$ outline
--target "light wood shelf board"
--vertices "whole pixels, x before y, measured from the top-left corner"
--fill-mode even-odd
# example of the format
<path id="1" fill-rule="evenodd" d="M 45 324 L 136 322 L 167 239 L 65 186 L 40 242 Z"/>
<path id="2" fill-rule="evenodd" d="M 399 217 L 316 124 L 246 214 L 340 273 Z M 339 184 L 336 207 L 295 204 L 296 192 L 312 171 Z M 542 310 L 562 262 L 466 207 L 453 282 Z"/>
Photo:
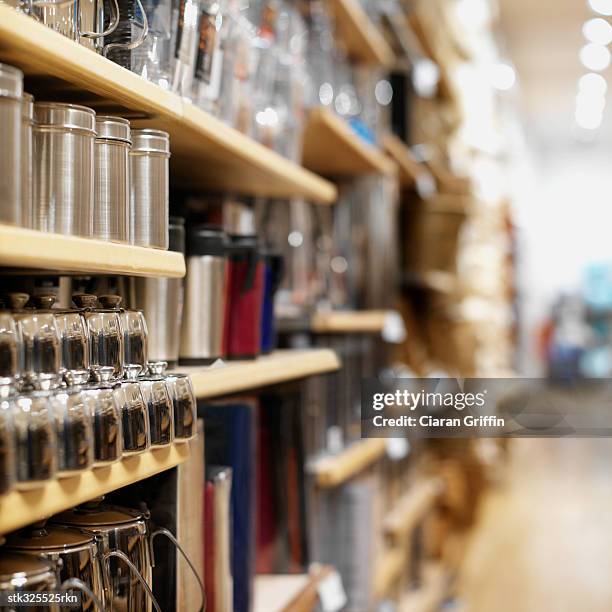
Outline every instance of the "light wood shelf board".
<path id="1" fill-rule="evenodd" d="M 444 489 L 443 479 L 432 477 L 423 477 L 410 485 L 408 491 L 399 501 L 396 506 L 386 517 L 383 525 L 385 533 L 395 541 L 403 541 L 412 531 L 424 516 L 435 504 Z"/>
<path id="2" fill-rule="evenodd" d="M 391 174 L 396 172 L 396 165 L 380 149 L 365 142 L 353 131 L 346 121 L 327 108 L 313 108 L 308 115 L 304 134 L 303 153 L 303 162 L 305 167 L 324 176 L 341 177 L 350 177 L 373 173 Z"/>
<path id="3" fill-rule="evenodd" d="M 385 455 L 387 446 L 385 439 L 364 439 L 353 443 L 347 448 L 336 455 L 320 458 L 310 465 L 309 470 L 314 476 L 317 485 L 321 488 L 334 488 L 344 483 L 362 472 L 379 460 Z"/>
<path id="4" fill-rule="evenodd" d="M 392 67 L 395 61 L 395 54 L 380 30 L 371 20 L 360 4 L 358 0 L 330 0 L 330 5 L 334 16 L 337 33 L 343 42 L 349 56 L 354 62 L 369 64 L 377 64 L 387 68 Z"/>
<path id="5" fill-rule="evenodd" d="M 402 550 L 394 549 L 390 549 L 385 552 L 375 565 L 376 569 L 373 579 L 373 591 L 375 599 L 380 599 L 384 598 L 399 579 L 406 566 L 406 555 Z"/>
<path id="6" fill-rule="evenodd" d="M 258 143 L 176 95 L 157 86 L 69 39 L 0 3 L 0 61 L 20 67 L 26 74 L 31 91 L 40 99 L 47 98 L 89 105 L 107 114 L 119 114 L 130 118 L 136 127 L 155 127 L 169 132 L 172 152 L 173 184 L 210 189 L 223 189 L 246 194 L 285 197 L 302 196 L 315 202 L 330 203 L 335 201 L 337 193 L 334 185 Z"/>
<path id="7" fill-rule="evenodd" d="M 334 570 L 329 566 L 319 566 L 308 575 L 259 575 L 255 577 L 254 592 L 254 612 L 312 612 L 318 602 L 318 584 Z"/>
<path id="8" fill-rule="evenodd" d="M 165 448 L 151 450 L 136 456 L 127 457 L 116 463 L 104 468 L 88 470 L 79 476 L 51 481 L 37 489 L 23 492 L 15 491 L 0 497 L 0 533 L 10 532 L 120 488 L 144 479 L 174 467 L 185 461 L 189 455 L 189 443 L 181 443 Z"/>
<path id="9" fill-rule="evenodd" d="M 174 252 L 56 234 L 47 233 L 6 225 L 0 223 L 0 266 L 6 267 L 79 273 L 166 277 L 179 278 L 185 276 L 185 262 L 182 254 Z"/>
<path id="10" fill-rule="evenodd" d="M 320 312 L 313 314 L 311 322 L 311 330 L 316 333 L 381 333 L 384 327 L 389 312 L 382 310 L 373 310 L 371 311 L 340 311 Z"/>
<path id="11" fill-rule="evenodd" d="M 267 356 L 262 356 L 252 361 L 227 362 L 223 365 L 216 367 L 179 367 L 180 371 L 190 374 L 197 398 L 207 398 L 231 395 L 243 391 L 303 378 L 338 370 L 341 362 L 335 352 L 329 349 L 313 349 L 311 350 L 285 350 L 277 351 Z"/>

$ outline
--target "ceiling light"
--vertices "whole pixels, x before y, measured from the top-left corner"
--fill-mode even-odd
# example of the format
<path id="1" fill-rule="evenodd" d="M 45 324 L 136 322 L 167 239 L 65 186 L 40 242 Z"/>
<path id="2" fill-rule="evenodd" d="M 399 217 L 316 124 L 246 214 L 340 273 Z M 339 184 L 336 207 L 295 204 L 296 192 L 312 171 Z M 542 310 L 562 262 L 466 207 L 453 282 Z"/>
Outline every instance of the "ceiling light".
<path id="1" fill-rule="evenodd" d="M 597 13 L 608 16 L 612 15 L 612 0 L 589 0 L 589 4 L 592 10 Z"/>
<path id="2" fill-rule="evenodd" d="M 492 86 L 499 90 L 505 91 L 510 89 L 514 86 L 516 79 L 516 73 L 512 66 L 504 63 L 499 63 L 492 66 L 490 70 L 490 79 Z"/>
<path id="3" fill-rule="evenodd" d="M 378 103 L 384 106 L 390 105 L 393 95 L 393 90 L 391 85 L 389 81 L 383 79 L 378 82 L 375 87 L 375 97 Z"/>
<path id="4" fill-rule="evenodd" d="M 607 90 L 607 80 L 600 74 L 590 72 L 579 78 L 578 85 L 579 91 L 589 92 L 594 95 L 604 96 Z"/>
<path id="5" fill-rule="evenodd" d="M 605 46 L 612 42 L 612 26 L 604 18 L 594 18 L 584 22 L 582 30 L 584 35 L 587 40 L 593 43 Z"/>
<path id="6" fill-rule="evenodd" d="M 607 47 L 591 43 L 589 43 L 581 48 L 579 55 L 581 63 L 588 69 L 599 72 L 606 69 L 610 64 L 611 57 L 610 52 Z"/>

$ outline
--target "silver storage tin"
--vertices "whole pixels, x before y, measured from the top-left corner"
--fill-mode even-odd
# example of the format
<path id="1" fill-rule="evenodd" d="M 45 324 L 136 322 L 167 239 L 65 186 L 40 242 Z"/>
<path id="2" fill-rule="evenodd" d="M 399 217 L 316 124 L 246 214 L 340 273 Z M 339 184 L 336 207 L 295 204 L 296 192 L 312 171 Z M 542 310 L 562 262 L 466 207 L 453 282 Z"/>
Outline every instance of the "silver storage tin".
<path id="1" fill-rule="evenodd" d="M 144 129 L 132 131 L 131 170 L 131 215 L 130 219 L 131 243 L 140 246 L 168 249 L 169 187 L 169 168 L 170 148 L 169 135 L 164 131 Z"/>
<path id="2" fill-rule="evenodd" d="M 134 278 L 132 281 L 135 287 L 134 302 L 136 308 L 143 310 L 147 322 L 148 334 L 148 359 L 153 362 L 166 361 L 171 366 L 177 366 L 179 357 L 179 345 L 183 307 L 183 278 Z M 179 217 L 170 217 L 169 228 L 169 250 L 184 253 L 185 249 L 185 232 L 184 219 Z"/>
<path id="3" fill-rule="evenodd" d="M 23 73 L 18 69 L 5 64 L 0 64 L 0 134 L 2 134 L 2 145 L 0 149 L 0 222 L 5 223 L 17 224 L 21 222 L 21 134 L 20 123 L 21 111 L 21 100 L 23 89 Z"/>
<path id="4" fill-rule="evenodd" d="M 30 229 L 33 225 L 32 194 L 33 172 L 33 143 L 34 99 L 32 95 L 24 92 L 22 95 L 21 110 L 21 221 L 21 225 Z"/>
<path id="5" fill-rule="evenodd" d="M 36 102 L 34 106 L 35 123 L 33 128 L 34 138 L 34 227 L 47 232 L 91 237 L 94 195 L 94 162 L 95 112 L 90 108 L 69 104 Z"/>
<path id="6" fill-rule="evenodd" d="M 116 242 L 129 242 L 130 200 L 130 163 L 129 154 L 131 146 L 129 121 L 120 117 L 98 116 L 96 120 L 95 159 L 95 185 L 93 231 L 93 238 Z"/>

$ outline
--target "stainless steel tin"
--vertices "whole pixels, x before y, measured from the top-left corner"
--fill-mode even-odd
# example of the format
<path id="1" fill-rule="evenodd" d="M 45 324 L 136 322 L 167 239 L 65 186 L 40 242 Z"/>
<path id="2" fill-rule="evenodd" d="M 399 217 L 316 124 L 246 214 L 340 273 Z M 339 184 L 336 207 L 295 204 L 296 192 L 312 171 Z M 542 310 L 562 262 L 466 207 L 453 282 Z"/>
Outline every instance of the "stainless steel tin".
<path id="1" fill-rule="evenodd" d="M 35 175 L 33 204 L 34 212 L 34 225 L 36 229 L 56 233 L 91 237 L 94 199 L 94 162 L 95 112 L 90 108 L 69 104 L 36 102 L 34 106 L 35 117 L 34 136 Z"/>
<path id="2" fill-rule="evenodd" d="M 149 417 L 149 426 L 151 445 L 157 447 L 162 446 L 166 446 L 172 443 L 174 439 L 174 414 L 173 403 L 169 395 L 164 379 L 160 377 L 158 378 L 148 377 L 140 380 L 139 382 L 144 399 L 147 405 Z"/>
<path id="3" fill-rule="evenodd" d="M 135 381 L 126 381 L 117 385 L 114 389 L 115 400 L 120 410 L 121 414 L 123 441 L 123 455 L 142 453 L 150 447 L 150 432 L 148 412 L 148 408 L 143 396 L 139 383 Z"/>
<path id="4" fill-rule="evenodd" d="M 168 249 L 169 244 L 168 231 L 169 205 L 169 164 L 170 150 L 169 135 L 164 131 L 145 129 L 132 131 L 132 149 L 130 153 L 131 167 L 131 216 L 130 221 L 131 243 L 136 245 L 164 249 Z"/>
<path id="5" fill-rule="evenodd" d="M 130 163 L 129 154 L 131 145 L 129 120 L 117 117 L 100 116 L 96 118 L 95 163 L 95 194 L 93 232 L 93 237 L 103 240 L 118 242 L 129 242 L 130 202 Z"/>
<path id="6" fill-rule="evenodd" d="M 16 468 L 15 461 L 16 457 L 15 438 L 15 434 L 11 404 L 9 400 L 0 398 L 0 495 L 5 494 L 12 490 L 15 485 L 16 477 Z"/>
<path id="7" fill-rule="evenodd" d="M 32 591 L 41 592 L 46 592 L 57 588 L 57 580 L 54 566 L 49 562 L 34 558 L 30 555 L 1 551 L 0 556 L 0 590 L 14 592 Z M 47 609 L 53 611 L 53 607 Z"/>
<path id="8" fill-rule="evenodd" d="M 92 407 L 94 428 L 94 467 L 100 467 L 117 461 L 122 457 L 123 447 L 120 407 L 116 403 L 113 390 L 110 386 L 102 385 L 98 386 L 92 385 L 84 388 L 84 393 L 91 397 L 93 402 Z"/>
<path id="9" fill-rule="evenodd" d="M 24 92 L 22 96 L 21 109 L 21 220 L 21 225 L 30 229 L 33 225 L 32 194 L 33 172 L 33 133 L 34 111 L 34 99 L 32 95 Z"/>
<path id="10" fill-rule="evenodd" d="M 120 315 L 123 332 L 123 341 L 124 353 L 123 357 L 125 370 L 131 369 L 133 372 L 144 373 L 146 369 L 148 361 L 148 356 L 147 341 L 148 337 L 147 324 L 142 310 L 134 310 L 129 309 L 122 310 Z"/>
<path id="11" fill-rule="evenodd" d="M 227 284 L 227 260 L 223 257 L 205 255 L 186 257 L 187 272 L 185 282 L 185 304 L 181 331 L 180 360 L 186 363 L 207 363 L 224 356 L 223 343 Z"/>
<path id="12" fill-rule="evenodd" d="M 17 224 L 21 222 L 21 130 L 20 126 L 21 106 L 21 99 L 23 88 L 23 73 L 18 69 L 5 64 L 0 64 L 0 133 L 2 137 L 2 145 L 0 149 L 0 222 L 6 223 Z"/>
<path id="13" fill-rule="evenodd" d="M 197 432 L 197 402 L 193 386 L 190 378 L 188 375 L 177 373 L 171 373 L 165 377 L 165 383 L 168 389 L 169 394 L 173 402 L 174 412 L 174 425 L 175 441 L 180 442 L 184 442 L 194 437 Z"/>

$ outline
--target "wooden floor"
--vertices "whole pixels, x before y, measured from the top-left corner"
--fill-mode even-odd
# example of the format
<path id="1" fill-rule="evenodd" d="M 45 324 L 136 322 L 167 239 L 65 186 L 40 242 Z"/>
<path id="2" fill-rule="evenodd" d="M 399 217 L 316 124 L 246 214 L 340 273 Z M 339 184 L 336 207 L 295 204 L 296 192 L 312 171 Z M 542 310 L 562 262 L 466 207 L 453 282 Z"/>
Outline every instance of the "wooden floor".
<path id="1" fill-rule="evenodd" d="M 612 440 L 561 439 L 557 440 L 522 439 L 510 442 L 511 461 L 504 483 L 492 489 L 487 496 L 461 572 L 457 610 L 464 612 L 612 612 Z"/>

